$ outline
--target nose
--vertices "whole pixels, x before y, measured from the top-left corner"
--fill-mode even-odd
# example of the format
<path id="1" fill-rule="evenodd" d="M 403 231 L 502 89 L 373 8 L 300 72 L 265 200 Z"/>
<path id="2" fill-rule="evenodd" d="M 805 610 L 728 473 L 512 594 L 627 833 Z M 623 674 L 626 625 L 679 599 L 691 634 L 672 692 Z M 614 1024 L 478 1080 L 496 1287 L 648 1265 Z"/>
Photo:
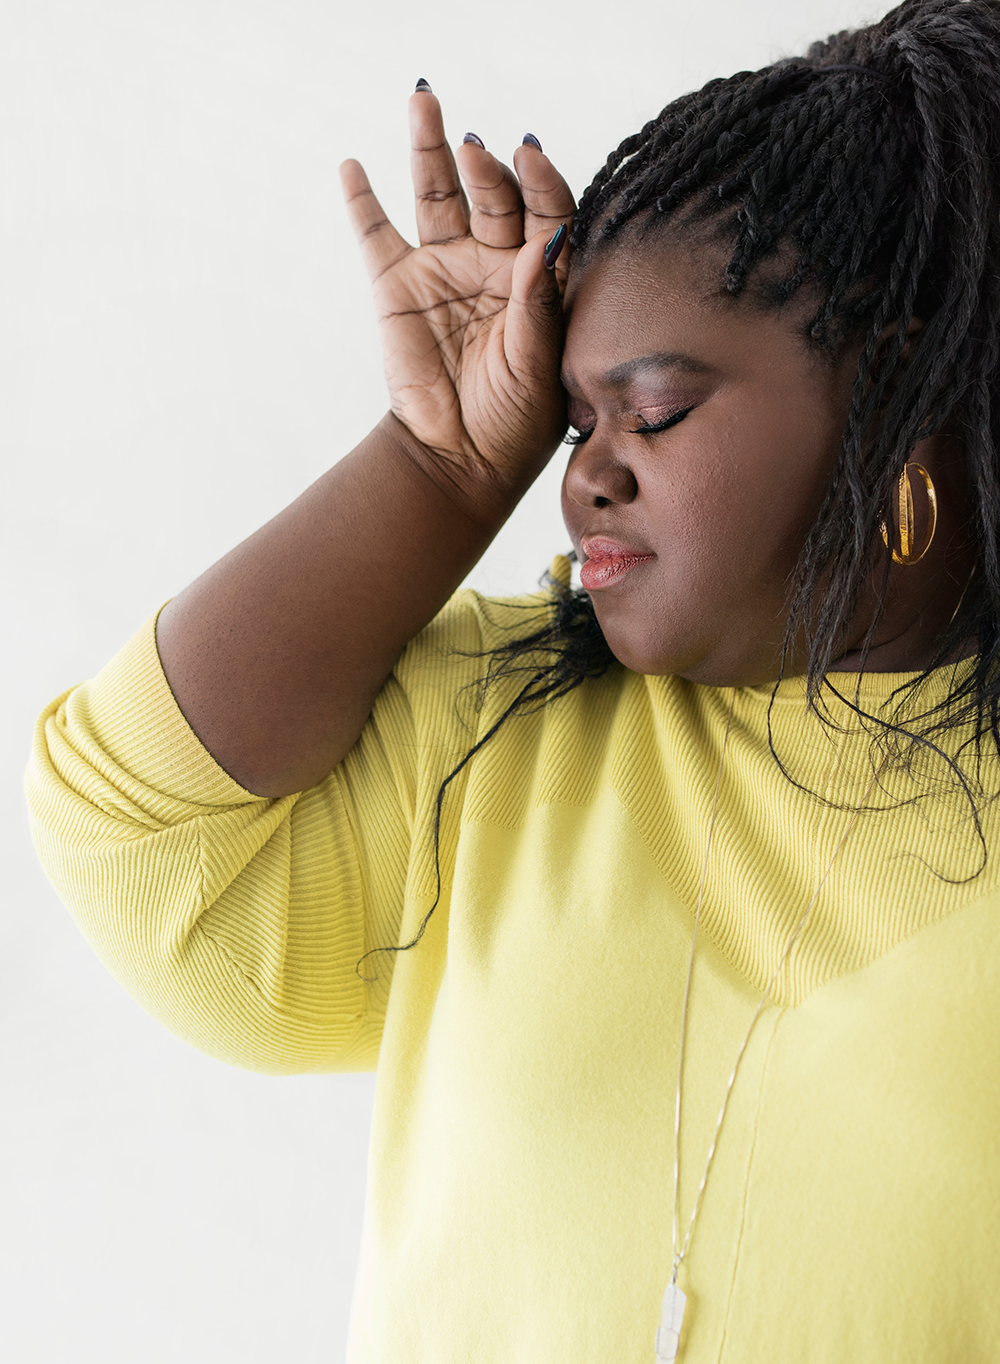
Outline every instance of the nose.
<path id="1" fill-rule="evenodd" d="M 637 496 L 638 486 L 631 468 L 616 455 L 606 439 L 602 439 L 596 431 L 583 443 L 574 447 L 564 478 L 563 487 L 564 495 L 579 506 L 590 508 L 629 503 Z"/>

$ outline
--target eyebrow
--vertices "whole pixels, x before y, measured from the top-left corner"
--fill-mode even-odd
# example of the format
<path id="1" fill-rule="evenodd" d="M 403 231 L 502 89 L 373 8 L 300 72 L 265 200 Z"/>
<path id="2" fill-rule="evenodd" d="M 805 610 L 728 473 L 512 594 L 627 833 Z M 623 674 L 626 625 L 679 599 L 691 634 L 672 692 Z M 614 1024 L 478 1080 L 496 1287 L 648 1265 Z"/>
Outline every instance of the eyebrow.
<path id="1" fill-rule="evenodd" d="M 686 352 L 664 352 L 634 358 L 623 362 L 606 371 L 602 377 L 602 384 L 614 387 L 620 386 L 640 374 L 651 370 L 678 369 L 688 373 L 710 373 L 713 367 Z M 568 371 L 564 371 L 562 378 L 563 386 L 569 389 L 574 383 L 574 376 Z"/>

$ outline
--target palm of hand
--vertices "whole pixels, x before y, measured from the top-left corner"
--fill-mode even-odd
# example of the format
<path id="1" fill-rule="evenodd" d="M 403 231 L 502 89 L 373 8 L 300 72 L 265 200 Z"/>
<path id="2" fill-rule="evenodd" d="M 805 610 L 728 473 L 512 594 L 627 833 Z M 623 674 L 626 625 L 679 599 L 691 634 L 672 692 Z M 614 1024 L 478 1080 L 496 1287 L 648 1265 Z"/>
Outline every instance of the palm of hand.
<path id="1" fill-rule="evenodd" d="M 460 186 L 456 162 L 445 142 L 439 104 L 433 94 L 420 92 L 410 100 L 412 158 L 420 247 L 410 246 L 386 219 L 358 162 L 344 162 L 342 176 L 350 212 L 370 274 L 393 412 L 448 469 L 449 478 L 469 472 L 506 483 L 534 476 L 552 452 L 565 427 L 563 397 L 558 381 L 560 330 L 557 286 L 565 280 L 565 261 L 560 262 L 557 280 L 542 265 L 542 249 L 560 222 L 568 221 L 574 206 L 568 187 L 541 152 L 527 145 L 514 155 L 522 180 L 474 143 L 458 149 L 472 202 L 471 212 Z"/>
<path id="2" fill-rule="evenodd" d="M 503 364 L 502 335 L 516 249 L 488 247 L 470 237 L 461 241 L 415 249 L 373 283 L 373 294 L 385 350 L 385 367 L 394 412 L 424 444 L 459 455 L 478 449 L 486 434 L 485 426 L 502 414 L 502 404 L 490 401 L 493 388 L 499 387 L 504 397 L 509 372 Z"/>

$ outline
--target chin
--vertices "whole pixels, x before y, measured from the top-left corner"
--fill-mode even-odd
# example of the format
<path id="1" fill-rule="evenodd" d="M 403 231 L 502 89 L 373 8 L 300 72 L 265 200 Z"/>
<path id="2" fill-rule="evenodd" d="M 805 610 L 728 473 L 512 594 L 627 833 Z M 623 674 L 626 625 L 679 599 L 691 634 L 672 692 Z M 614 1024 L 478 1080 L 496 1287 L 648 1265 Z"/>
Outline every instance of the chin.
<path id="1" fill-rule="evenodd" d="M 721 688 L 765 685 L 776 681 L 780 667 L 780 648 L 763 656 L 749 650 L 744 655 L 735 655 L 730 647 L 720 647 L 709 641 L 694 642 L 634 635 L 614 628 L 613 624 L 601 623 L 607 642 L 616 659 L 631 671 L 650 676 L 676 676 L 697 684 Z"/>
<path id="2" fill-rule="evenodd" d="M 633 672 L 653 676 L 680 675 L 696 681 L 703 679 L 691 675 L 692 670 L 698 672 L 704 660 L 695 652 L 671 646 L 664 641 L 640 636 L 617 629 L 612 625 L 601 622 L 603 633 L 612 653 L 621 664 Z"/>

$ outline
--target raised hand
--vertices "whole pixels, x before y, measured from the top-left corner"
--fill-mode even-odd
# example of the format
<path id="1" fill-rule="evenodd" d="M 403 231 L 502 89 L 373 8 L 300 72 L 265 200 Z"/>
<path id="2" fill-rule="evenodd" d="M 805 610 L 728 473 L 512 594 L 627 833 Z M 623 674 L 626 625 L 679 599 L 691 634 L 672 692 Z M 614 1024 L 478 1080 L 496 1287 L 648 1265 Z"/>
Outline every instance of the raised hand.
<path id="1" fill-rule="evenodd" d="M 432 93 L 418 93 L 409 102 L 419 246 L 410 246 L 388 223 L 357 161 L 344 162 L 342 176 L 350 213 L 372 279 L 393 411 L 290 504 L 172 599 L 157 616 L 156 642 L 168 683 L 189 724 L 218 763 L 249 791 L 272 798 L 304 790 L 322 779 L 355 744 L 382 685 L 406 644 L 436 615 L 467 574 L 555 448 L 565 429 L 564 397 L 558 380 L 566 252 L 547 269 L 544 248 L 575 208 L 567 186 L 538 148 L 519 146 L 513 172 L 472 141 L 458 148 L 458 166 L 445 142 L 440 107 Z"/>
<path id="2" fill-rule="evenodd" d="M 515 150 L 513 172 L 477 142 L 465 141 L 454 157 L 446 141 L 439 101 L 429 90 L 419 89 L 408 102 L 419 247 L 411 246 L 387 219 L 358 161 L 343 162 L 341 177 L 350 216 L 371 280 L 393 413 L 434 456 L 435 476 L 466 499 L 487 484 L 509 495 L 526 487 L 551 455 L 565 429 L 564 401 L 557 375 L 562 332 L 561 291 L 565 281 L 567 252 L 563 249 L 553 269 L 545 266 L 545 248 L 563 223 L 569 228 L 575 205 L 568 186 L 541 150 L 527 143 Z"/>

